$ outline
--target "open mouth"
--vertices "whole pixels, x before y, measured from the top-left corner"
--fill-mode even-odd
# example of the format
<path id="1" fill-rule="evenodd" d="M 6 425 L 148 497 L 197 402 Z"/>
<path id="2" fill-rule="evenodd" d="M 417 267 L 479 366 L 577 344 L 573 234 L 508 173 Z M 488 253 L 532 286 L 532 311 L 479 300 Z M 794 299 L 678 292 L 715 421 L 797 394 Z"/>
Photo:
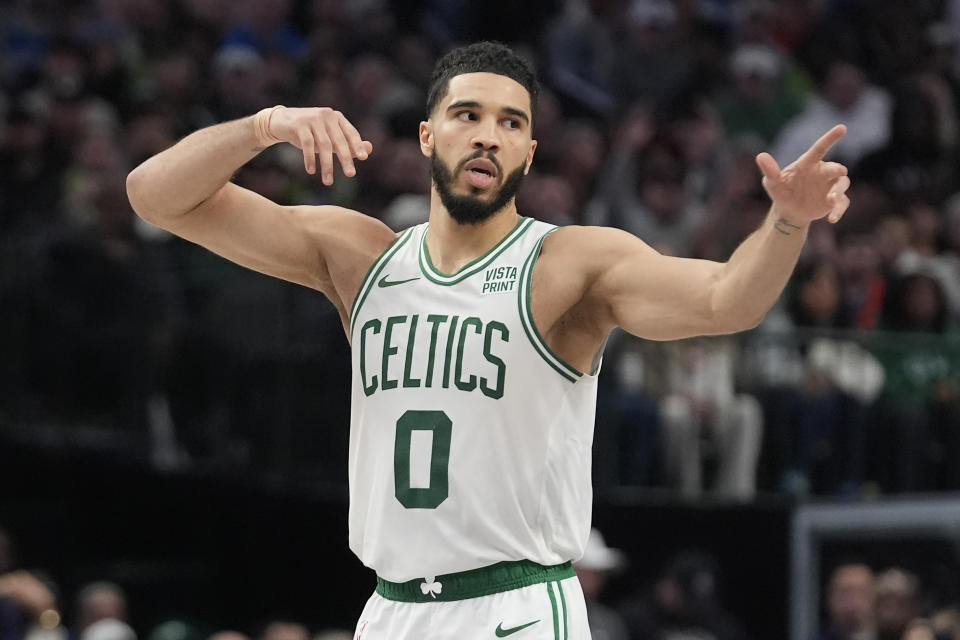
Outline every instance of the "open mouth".
<path id="1" fill-rule="evenodd" d="M 496 166 L 489 160 L 482 158 L 477 158 L 470 161 L 464 166 L 464 170 L 471 185 L 478 188 L 487 188 L 497 179 L 498 173 Z"/>

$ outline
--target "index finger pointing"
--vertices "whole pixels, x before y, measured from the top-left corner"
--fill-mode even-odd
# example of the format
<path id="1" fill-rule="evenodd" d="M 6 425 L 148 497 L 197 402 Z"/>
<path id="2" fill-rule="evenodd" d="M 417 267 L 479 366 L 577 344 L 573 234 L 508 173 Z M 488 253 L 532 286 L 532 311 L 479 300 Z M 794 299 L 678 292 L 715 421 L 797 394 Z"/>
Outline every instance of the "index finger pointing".
<path id="1" fill-rule="evenodd" d="M 812 145 L 800 158 L 807 161 L 817 162 L 821 161 L 837 141 L 838 141 L 846 134 L 847 130 L 846 125 L 840 124 L 835 126 Z"/>

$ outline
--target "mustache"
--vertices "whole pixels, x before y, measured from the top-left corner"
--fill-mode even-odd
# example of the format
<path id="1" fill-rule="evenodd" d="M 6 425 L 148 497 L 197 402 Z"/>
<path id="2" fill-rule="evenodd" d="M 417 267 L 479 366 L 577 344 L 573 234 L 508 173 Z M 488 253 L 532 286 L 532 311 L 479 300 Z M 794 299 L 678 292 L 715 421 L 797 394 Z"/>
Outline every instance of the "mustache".
<path id="1" fill-rule="evenodd" d="M 496 167 L 498 174 L 498 178 L 502 178 L 504 173 L 502 166 L 492 152 L 485 152 L 478 148 L 475 152 L 461 160 L 457 165 L 454 171 L 455 174 L 462 170 L 467 163 L 475 159 L 484 158 L 491 162 Z"/>

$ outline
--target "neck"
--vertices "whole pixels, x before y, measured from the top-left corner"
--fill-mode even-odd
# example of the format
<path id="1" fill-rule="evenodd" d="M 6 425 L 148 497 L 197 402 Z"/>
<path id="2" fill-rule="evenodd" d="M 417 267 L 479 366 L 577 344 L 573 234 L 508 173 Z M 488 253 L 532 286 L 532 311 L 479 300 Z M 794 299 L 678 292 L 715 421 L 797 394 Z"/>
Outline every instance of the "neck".
<path id="1" fill-rule="evenodd" d="M 451 274 L 456 272 L 465 265 L 489 251 L 515 227 L 520 217 L 514 201 L 485 220 L 476 224 L 461 224 L 454 220 L 443 205 L 436 190 L 432 189 L 428 231 L 426 240 L 431 262 L 442 273 Z"/>

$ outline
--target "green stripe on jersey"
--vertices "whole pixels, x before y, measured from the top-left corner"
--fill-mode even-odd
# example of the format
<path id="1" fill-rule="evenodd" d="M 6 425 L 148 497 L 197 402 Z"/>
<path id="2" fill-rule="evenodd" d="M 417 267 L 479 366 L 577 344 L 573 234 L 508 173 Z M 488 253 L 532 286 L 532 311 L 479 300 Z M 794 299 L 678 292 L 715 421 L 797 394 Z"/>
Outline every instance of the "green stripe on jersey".
<path id="1" fill-rule="evenodd" d="M 374 262 L 369 269 L 362 283 L 352 306 L 350 314 L 350 336 L 352 341 L 354 326 L 357 315 L 370 290 L 374 285 L 376 278 L 385 266 L 401 247 L 410 237 L 415 227 L 410 227 L 394 240 Z"/>
<path id="2" fill-rule="evenodd" d="M 553 232 L 552 229 L 540 239 L 526 260 L 521 271 L 518 292 L 519 315 L 525 332 L 533 347 L 550 366 L 562 376 L 571 382 L 576 382 L 583 374 L 567 363 L 553 352 L 540 334 L 533 320 L 531 305 L 531 290 L 533 266 L 546 236 Z"/>

